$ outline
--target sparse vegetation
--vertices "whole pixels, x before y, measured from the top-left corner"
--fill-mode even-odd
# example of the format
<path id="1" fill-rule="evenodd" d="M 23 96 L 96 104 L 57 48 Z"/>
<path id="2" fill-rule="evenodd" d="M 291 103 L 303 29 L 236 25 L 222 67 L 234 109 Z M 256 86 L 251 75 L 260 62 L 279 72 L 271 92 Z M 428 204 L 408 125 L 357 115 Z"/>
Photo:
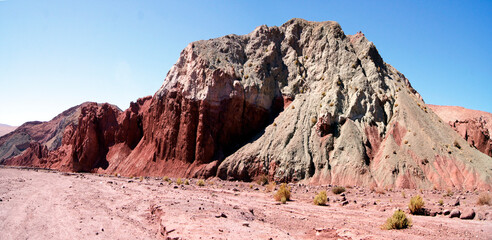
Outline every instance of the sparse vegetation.
<path id="1" fill-rule="evenodd" d="M 326 191 L 322 191 L 320 192 L 315 196 L 314 200 L 314 204 L 317 205 L 323 206 L 326 205 L 327 201 L 327 195 Z"/>
<path id="2" fill-rule="evenodd" d="M 444 202 L 441 198 L 438 202 L 439 207 L 440 206 L 443 206 L 444 204 Z"/>
<path id="3" fill-rule="evenodd" d="M 421 196 L 419 195 L 412 197 L 408 206 L 410 213 L 414 215 L 420 215 L 424 213 L 424 202 Z"/>
<path id="4" fill-rule="evenodd" d="M 455 140 L 454 143 L 453 143 L 456 148 L 461 149 L 461 147 L 457 140 Z"/>
<path id="5" fill-rule="evenodd" d="M 491 202 L 491 198 L 489 194 L 485 193 L 481 193 L 478 198 L 477 203 L 479 205 L 490 205 L 492 204 Z"/>
<path id="6" fill-rule="evenodd" d="M 324 92 L 322 92 L 322 96 L 325 97 L 326 95 L 326 93 Z"/>
<path id="7" fill-rule="evenodd" d="M 276 183 L 274 182 L 270 182 L 267 186 L 265 190 L 266 192 L 270 192 L 274 191 L 276 187 Z"/>
<path id="8" fill-rule="evenodd" d="M 245 75 L 244 78 L 244 79 L 248 79 L 249 77 L 249 75 Z"/>
<path id="9" fill-rule="evenodd" d="M 443 197 L 450 197 L 454 195 L 454 193 L 450 190 L 452 189 L 447 189 L 447 191 L 444 195 L 443 193 Z"/>
<path id="10" fill-rule="evenodd" d="M 407 217 L 405 213 L 401 210 L 396 210 L 391 217 L 387 219 L 386 223 L 383 225 L 383 229 L 389 230 L 394 229 L 404 229 L 410 227 L 411 227 L 411 219 Z"/>
<path id="11" fill-rule="evenodd" d="M 330 107 L 333 107 L 334 105 L 333 101 L 332 103 L 329 104 Z"/>
<path id="12" fill-rule="evenodd" d="M 286 183 L 283 183 L 279 188 L 276 193 L 275 192 L 274 198 L 276 201 L 280 201 L 283 203 L 284 203 L 289 200 L 291 195 L 290 190 L 291 190 L 290 187 L 288 187 Z"/>
<path id="13" fill-rule="evenodd" d="M 205 186 L 205 181 L 202 179 L 201 179 L 197 181 L 197 185 L 200 186 Z"/>
<path id="14" fill-rule="evenodd" d="M 268 182 L 268 177 L 265 175 L 260 175 L 257 180 L 256 183 L 259 185 L 263 186 L 267 185 L 269 181 Z"/>
<path id="15" fill-rule="evenodd" d="M 140 182 L 142 182 L 144 178 L 143 176 L 140 176 L 139 179 Z"/>
<path id="16" fill-rule="evenodd" d="M 404 191 L 402 191 L 401 194 L 403 198 L 406 198 L 406 195 Z"/>
<path id="17" fill-rule="evenodd" d="M 291 106 L 291 109 L 295 109 L 295 106 Z"/>
<path id="18" fill-rule="evenodd" d="M 183 183 L 182 179 L 180 178 L 179 177 L 176 181 L 177 186 L 178 185 L 182 185 Z"/>
<path id="19" fill-rule="evenodd" d="M 167 182 L 168 180 L 169 182 L 169 177 L 165 176 L 162 178 L 162 180 Z"/>
<path id="20" fill-rule="evenodd" d="M 332 188 L 332 192 L 335 194 L 340 194 L 344 192 L 345 192 L 346 188 L 345 190 L 345 187 L 340 186 L 336 186 Z"/>
<path id="21" fill-rule="evenodd" d="M 188 179 L 187 178 L 184 182 L 185 185 L 189 185 L 190 183 Z"/>

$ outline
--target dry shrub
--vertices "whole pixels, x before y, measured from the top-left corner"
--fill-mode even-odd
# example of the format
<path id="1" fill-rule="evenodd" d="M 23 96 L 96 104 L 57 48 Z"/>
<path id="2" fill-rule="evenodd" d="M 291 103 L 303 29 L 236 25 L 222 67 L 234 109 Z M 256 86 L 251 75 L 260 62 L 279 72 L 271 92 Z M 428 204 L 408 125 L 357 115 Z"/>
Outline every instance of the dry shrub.
<path id="1" fill-rule="evenodd" d="M 317 205 L 323 206 L 326 205 L 327 201 L 327 195 L 326 191 L 322 191 L 320 192 L 315 196 L 314 200 L 314 204 Z"/>
<path id="2" fill-rule="evenodd" d="M 197 181 L 197 185 L 200 186 L 205 186 L 205 181 L 202 179 L 201 179 Z"/>
<path id="3" fill-rule="evenodd" d="M 424 203 L 424 202 L 421 196 L 419 195 L 412 197 L 408 206 L 409 209 L 411 214 L 416 215 L 420 215 L 424 213 L 424 207 L 423 209 Z"/>
<path id="4" fill-rule="evenodd" d="M 265 175 L 261 175 L 259 176 L 258 177 L 258 178 L 256 182 L 258 185 L 265 186 L 267 184 L 268 184 L 269 181 L 267 176 Z"/>
<path id="5" fill-rule="evenodd" d="M 391 230 L 392 229 L 404 229 L 410 227 L 411 227 L 411 219 L 407 217 L 405 213 L 401 210 L 396 210 L 393 215 L 389 218 L 388 218 L 386 222 L 383 226 L 383 229 Z"/>
<path id="6" fill-rule="evenodd" d="M 182 185 L 183 183 L 182 179 L 180 178 L 179 177 L 176 181 L 177 186 L 178 185 Z"/>
<path id="7" fill-rule="evenodd" d="M 345 192 L 345 187 L 340 186 L 336 186 L 332 188 L 332 192 L 335 194 L 340 194 L 344 192 Z"/>
<path id="8" fill-rule="evenodd" d="M 267 186 L 265 190 L 266 192 L 270 192 L 274 191 L 276 187 L 276 183 L 274 182 L 270 182 Z"/>
<path id="9" fill-rule="evenodd" d="M 189 185 L 190 184 L 188 179 L 187 178 L 184 182 L 185 185 Z"/>
<path id="10" fill-rule="evenodd" d="M 283 183 L 279 188 L 276 193 L 275 192 L 274 198 L 276 201 L 280 201 L 283 203 L 290 200 L 291 193 L 290 192 L 290 187 L 288 187 L 286 183 Z"/>
<path id="11" fill-rule="evenodd" d="M 491 198 L 489 194 L 485 193 L 481 193 L 479 196 L 478 201 L 477 199 L 477 204 L 480 205 L 491 205 Z"/>
<path id="12" fill-rule="evenodd" d="M 447 189 L 447 193 L 442 196 L 445 197 L 450 197 L 454 195 L 454 193 L 450 190 L 452 189 Z"/>

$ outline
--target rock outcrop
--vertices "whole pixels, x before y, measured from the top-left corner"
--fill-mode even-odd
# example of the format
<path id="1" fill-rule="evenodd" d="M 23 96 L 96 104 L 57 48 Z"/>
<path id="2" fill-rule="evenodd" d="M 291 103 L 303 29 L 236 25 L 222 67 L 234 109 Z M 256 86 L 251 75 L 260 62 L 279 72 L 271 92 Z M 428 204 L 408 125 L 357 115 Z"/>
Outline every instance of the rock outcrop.
<path id="1" fill-rule="evenodd" d="M 215 39 L 193 42 L 183 50 L 178 61 L 169 72 L 162 86 L 154 96 L 139 100 L 123 112 L 108 104 L 89 103 L 80 108 L 77 124 L 68 124 L 64 131 L 62 145 L 55 149 L 35 144 L 16 157 L 5 160 L 6 164 L 42 166 L 70 171 L 86 171 L 132 175 L 195 177 L 214 177 L 250 181 L 264 174 L 277 181 L 301 181 L 342 185 L 357 185 L 404 188 L 441 188 L 492 189 L 492 162 L 489 157 L 473 148 L 426 106 L 421 97 L 402 73 L 383 61 L 376 48 L 362 33 L 346 36 L 337 22 L 310 22 L 300 19 L 293 19 L 278 27 L 261 26 L 244 36 L 230 35 Z"/>
<path id="2" fill-rule="evenodd" d="M 462 107 L 452 106 L 445 106 L 431 105 L 427 105 L 440 117 L 446 122 L 466 140 L 470 144 L 482 152 L 492 157 L 492 141 L 491 137 L 492 129 L 492 114 L 490 113 L 481 111 L 466 109 Z"/>
<path id="3" fill-rule="evenodd" d="M 54 150 L 61 146 L 63 134 L 66 127 L 76 123 L 80 114 L 80 109 L 83 104 L 68 109 L 51 120 L 47 122 L 41 122 L 37 121 L 31 122 L 27 122 L 17 128 L 13 131 L 1 137 L 0 138 L 0 163 L 9 158 L 14 157 L 20 154 L 30 146 L 31 142 L 37 142 L 45 146 L 50 150 Z"/>

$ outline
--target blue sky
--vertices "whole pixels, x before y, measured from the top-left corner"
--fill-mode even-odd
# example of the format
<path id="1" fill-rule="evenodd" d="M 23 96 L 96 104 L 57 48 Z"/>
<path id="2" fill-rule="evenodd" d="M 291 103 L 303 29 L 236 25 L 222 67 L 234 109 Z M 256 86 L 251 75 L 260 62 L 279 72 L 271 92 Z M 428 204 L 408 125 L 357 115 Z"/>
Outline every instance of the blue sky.
<path id="1" fill-rule="evenodd" d="M 492 53 L 492 1 L 144 1 L 38 1 L 2 0 L 0 7 L 0 123 L 19 125 L 26 121 L 37 120 L 49 120 L 67 108 L 87 101 L 110 102 L 126 110 L 130 102 L 147 95 L 152 95 L 161 85 L 169 69 L 176 61 L 180 52 L 189 42 L 232 34 L 247 34 L 259 25 L 278 26 L 292 18 L 297 17 L 313 21 L 338 21 L 346 34 L 353 34 L 360 30 L 376 45 L 384 60 L 406 75 L 427 103 L 443 105 L 457 105 L 469 108 L 492 112 L 492 70 L 490 57 Z"/>

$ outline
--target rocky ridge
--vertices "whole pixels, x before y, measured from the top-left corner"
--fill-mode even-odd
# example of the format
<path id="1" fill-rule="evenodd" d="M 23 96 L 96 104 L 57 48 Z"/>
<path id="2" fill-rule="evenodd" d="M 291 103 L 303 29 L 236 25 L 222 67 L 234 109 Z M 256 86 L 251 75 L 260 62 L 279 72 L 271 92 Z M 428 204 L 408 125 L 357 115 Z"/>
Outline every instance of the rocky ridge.
<path id="1" fill-rule="evenodd" d="M 54 150 L 33 146 L 22 154 L 4 161 L 5 164 L 43 166 L 70 171 L 90 171 L 128 175 L 203 177 L 217 176 L 224 179 L 252 180 L 263 174 L 277 181 L 303 181 L 318 183 L 406 188 L 441 188 L 490 189 L 492 185 L 492 162 L 489 157 L 473 148 L 426 106 L 421 97 L 411 86 L 405 76 L 383 61 L 376 48 L 362 33 L 346 36 L 337 22 L 311 22 L 300 19 L 293 19 L 278 27 L 261 26 L 244 36 L 228 35 L 220 38 L 190 43 L 182 52 L 179 59 L 169 72 L 162 86 L 153 97 L 142 98 L 123 112 L 106 104 L 90 104 L 82 108 L 77 124 L 66 127 L 62 145 Z"/>

